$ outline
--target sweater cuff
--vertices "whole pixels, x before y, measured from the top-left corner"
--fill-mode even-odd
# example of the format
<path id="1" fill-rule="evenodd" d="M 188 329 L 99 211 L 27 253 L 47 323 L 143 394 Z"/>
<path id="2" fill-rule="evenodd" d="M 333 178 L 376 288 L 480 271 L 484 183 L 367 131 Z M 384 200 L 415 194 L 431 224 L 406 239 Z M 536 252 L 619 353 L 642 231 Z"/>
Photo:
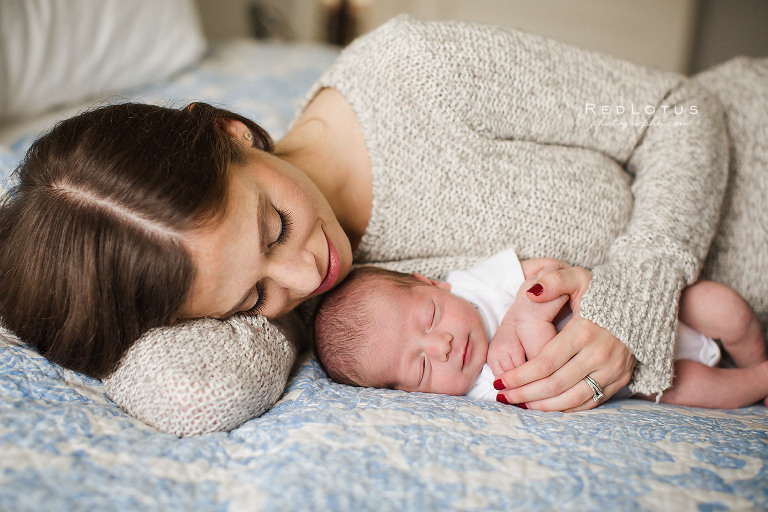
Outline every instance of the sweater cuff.
<path id="1" fill-rule="evenodd" d="M 592 280 L 580 303 L 580 315 L 610 332 L 627 346 L 638 361 L 629 388 L 634 393 L 649 394 L 658 393 L 670 387 L 674 378 L 673 361 L 679 297 L 684 284 L 683 270 L 660 259 L 650 259 L 641 261 L 614 263 L 599 266 L 592 270 Z"/>

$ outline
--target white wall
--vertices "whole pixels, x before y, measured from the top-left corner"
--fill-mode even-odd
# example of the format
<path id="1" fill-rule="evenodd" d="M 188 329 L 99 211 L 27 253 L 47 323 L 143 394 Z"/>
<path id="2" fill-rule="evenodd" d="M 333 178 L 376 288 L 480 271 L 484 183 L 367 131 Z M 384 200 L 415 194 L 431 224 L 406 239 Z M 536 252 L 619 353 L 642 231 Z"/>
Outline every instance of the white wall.
<path id="1" fill-rule="evenodd" d="M 504 25 L 546 35 L 578 46 L 603 52 L 662 69 L 684 72 L 697 71 L 739 54 L 768 56 L 768 0 L 352 0 L 359 15 L 358 28 L 361 32 L 369 30 L 400 12 L 408 12 L 423 19 L 459 19 Z M 267 14 L 259 21 L 273 26 L 278 36 L 300 40 L 322 40 L 324 16 L 328 5 L 339 0 L 196 0 L 201 13 L 206 34 L 211 40 L 251 36 L 253 20 L 249 14 L 249 7 L 256 4 Z"/>
<path id="2" fill-rule="evenodd" d="M 209 40 L 217 40 L 252 36 L 253 22 L 251 6 L 255 6 L 266 14 L 267 20 L 259 20 L 265 23 L 275 23 L 278 36 L 299 40 L 321 40 L 323 36 L 321 17 L 324 9 L 320 0 L 195 0 L 201 15 L 204 30 Z M 281 26 L 287 24 L 287 31 Z"/>
<path id="3" fill-rule="evenodd" d="M 408 12 L 424 19 L 453 19 L 495 24 L 537 33 L 588 49 L 599 51 L 665 70 L 686 71 L 690 56 L 697 0 L 458 0 L 378 0 L 370 1 L 369 14 L 363 21 L 363 32 L 373 28 L 399 12 Z"/>

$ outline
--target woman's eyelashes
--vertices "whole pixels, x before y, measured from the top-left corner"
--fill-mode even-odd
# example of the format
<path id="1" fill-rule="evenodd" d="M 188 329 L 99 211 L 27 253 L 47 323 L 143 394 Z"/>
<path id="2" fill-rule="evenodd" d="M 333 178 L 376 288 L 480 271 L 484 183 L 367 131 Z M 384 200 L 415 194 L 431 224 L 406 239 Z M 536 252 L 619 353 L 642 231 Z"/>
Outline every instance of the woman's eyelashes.
<path id="1" fill-rule="evenodd" d="M 258 295 L 257 301 L 253 307 L 243 312 L 250 315 L 262 315 L 262 310 L 266 301 L 266 298 L 263 285 L 260 281 L 256 286 L 256 290 Z"/>
<path id="2" fill-rule="evenodd" d="M 269 249 L 275 246 L 283 244 L 287 239 L 289 237 L 292 225 L 292 220 L 290 212 L 279 209 L 277 207 L 273 207 L 279 216 L 280 225 L 277 237 L 268 245 Z"/>
<path id="3" fill-rule="evenodd" d="M 292 221 L 290 212 L 279 209 L 273 205 L 273 208 L 279 219 L 279 226 L 275 231 L 277 232 L 272 242 L 268 243 L 267 247 L 271 249 L 286 242 L 291 233 Z M 256 291 L 258 298 L 254 306 L 249 309 L 244 311 L 245 314 L 254 315 L 261 315 L 266 301 L 265 289 L 261 281 L 256 284 Z"/>

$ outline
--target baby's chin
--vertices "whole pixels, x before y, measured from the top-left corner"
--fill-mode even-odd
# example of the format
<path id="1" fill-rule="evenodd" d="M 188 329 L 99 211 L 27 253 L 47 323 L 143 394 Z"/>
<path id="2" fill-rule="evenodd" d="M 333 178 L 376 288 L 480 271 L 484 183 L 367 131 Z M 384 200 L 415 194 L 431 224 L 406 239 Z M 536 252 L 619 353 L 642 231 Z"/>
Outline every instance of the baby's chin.
<path id="1" fill-rule="evenodd" d="M 482 371 L 483 365 L 479 365 L 481 366 L 471 373 L 463 372 L 459 375 L 456 376 L 455 382 L 461 382 L 465 379 L 469 379 L 460 388 L 451 390 L 450 394 L 456 396 L 463 396 L 467 394 L 472 388 L 479 377 Z"/>
<path id="2" fill-rule="evenodd" d="M 448 383 L 442 386 L 435 386 L 428 392 L 454 396 L 462 396 L 467 394 L 472 388 L 480 373 L 480 370 L 473 376 L 465 371 L 450 376 Z"/>

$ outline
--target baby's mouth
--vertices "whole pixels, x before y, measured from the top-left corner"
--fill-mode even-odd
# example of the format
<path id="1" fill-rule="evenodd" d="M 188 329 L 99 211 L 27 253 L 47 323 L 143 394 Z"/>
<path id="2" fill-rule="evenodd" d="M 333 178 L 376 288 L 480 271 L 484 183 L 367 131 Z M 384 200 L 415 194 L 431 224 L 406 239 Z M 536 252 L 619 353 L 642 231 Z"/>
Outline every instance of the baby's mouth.
<path id="1" fill-rule="evenodd" d="M 469 336 L 468 335 L 463 351 L 461 368 L 463 369 L 469 360 L 470 359 L 471 351 L 471 345 Z"/>

